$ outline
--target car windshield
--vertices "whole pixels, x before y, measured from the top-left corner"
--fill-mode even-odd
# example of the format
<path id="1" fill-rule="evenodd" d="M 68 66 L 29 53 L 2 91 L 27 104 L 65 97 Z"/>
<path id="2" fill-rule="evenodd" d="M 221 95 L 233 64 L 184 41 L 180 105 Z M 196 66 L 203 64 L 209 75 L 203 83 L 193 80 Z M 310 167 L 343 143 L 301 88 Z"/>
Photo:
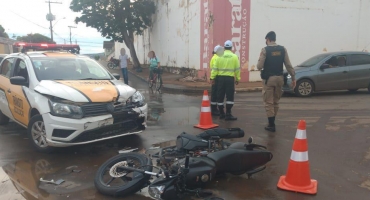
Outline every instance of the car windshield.
<path id="1" fill-rule="evenodd" d="M 329 55 L 325 54 L 321 54 L 316 56 L 315 56 L 303 62 L 302 64 L 298 65 L 298 67 L 310 67 L 315 65 L 321 61 Z"/>
<path id="2" fill-rule="evenodd" d="M 104 68 L 94 61 L 88 58 L 74 57 L 73 58 L 69 57 L 68 58 L 62 57 L 33 57 L 32 60 L 36 75 L 39 81 L 46 80 L 113 80 L 112 76 Z"/>

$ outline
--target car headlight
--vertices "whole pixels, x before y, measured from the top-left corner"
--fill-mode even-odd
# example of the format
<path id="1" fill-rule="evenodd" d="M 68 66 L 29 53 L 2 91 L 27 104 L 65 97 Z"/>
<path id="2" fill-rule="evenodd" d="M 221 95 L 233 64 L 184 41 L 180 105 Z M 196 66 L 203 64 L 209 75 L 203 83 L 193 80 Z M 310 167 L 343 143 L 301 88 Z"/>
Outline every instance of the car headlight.
<path id="1" fill-rule="evenodd" d="M 138 91 L 137 91 L 125 102 L 128 104 L 140 104 L 140 105 L 144 104 L 145 97 Z"/>
<path id="2" fill-rule="evenodd" d="M 161 199 L 161 196 L 164 191 L 165 187 L 164 185 L 160 185 L 162 186 L 157 186 L 149 187 L 148 192 L 149 190 L 149 195 L 154 198 L 157 199 Z"/>
<path id="3" fill-rule="evenodd" d="M 52 115 L 57 116 L 69 118 L 79 119 L 83 117 L 83 113 L 81 107 L 79 106 L 55 102 L 53 102 L 49 100 L 49 104 L 51 112 Z"/>

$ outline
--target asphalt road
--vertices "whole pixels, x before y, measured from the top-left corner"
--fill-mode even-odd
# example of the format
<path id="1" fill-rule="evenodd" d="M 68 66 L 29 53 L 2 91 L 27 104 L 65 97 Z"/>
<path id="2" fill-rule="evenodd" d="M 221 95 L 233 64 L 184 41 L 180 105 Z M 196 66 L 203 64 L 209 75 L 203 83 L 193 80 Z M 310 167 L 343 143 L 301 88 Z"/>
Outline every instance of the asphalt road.
<path id="1" fill-rule="evenodd" d="M 277 133 L 266 133 L 263 128 L 267 121 L 261 99 L 261 93 L 237 93 L 233 114 L 239 118 L 234 122 L 225 122 L 214 118 L 214 122 L 223 127 L 239 127 L 245 129 L 246 137 L 234 141 L 247 141 L 248 136 L 253 136 L 255 142 L 266 146 L 274 155 L 273 160 L 267 164 L 267 169 L 247 179 L 246 175 L 239 176 L 227 175 L 219 178 L 208 186 L 215 194 L 228 200 L 261 199 L 284 199 L 288 200 L 305 199 L 368 199 L 370 194 L 370 95 L 364 90 L 352 94 L 346 91 L 323 93 L 317 94 L 310 98 L 299 98 L 289 95 L 283 97 L 281 101 L 281 108 L 277 118 Z M 192 127 L 198 123 L 201 100 L 201 96 L 187 96 L 179 94 L 161 94 L 149 91 L 146 84 L 130 75 L 130 84 L 144 94 L 149 105 L 148 129 L 141 134 L 95 144 L 60 149 L 57 153 L 49 154 L 42 154 L 33 150 L 26 136 L 26 130 L 14 123 L 0 127 L 0 200 L 29 199 L 115 199 L 98 194 L 94 187 L 93 180 L 96 171 L 101 164 L 109 158 L 117 154 L 118 150 L 129 147 L 146 147 L 160 143 L 164 146 L 169 144 L 179 134 L 184 131 L 195 134 L 201 131 Z M 279 177 L 286 173 L 298 121 L 302 119 L 306 120 L 311 178 L 318 180 L 318 195 L 306 195 L 283 191 L 276 188 Z M 39 183 L 40 178 L 57 180 L 61 178 L 67 181 L 58 187 Z M 125 198 L 134 200 L 149 199 L 145 188 L 141 193 Z M 71 172 L 71 169 L 80 169 L 79 173 Z M 8 172 L 12 178 L 7 175 L 4 171 Z"/>

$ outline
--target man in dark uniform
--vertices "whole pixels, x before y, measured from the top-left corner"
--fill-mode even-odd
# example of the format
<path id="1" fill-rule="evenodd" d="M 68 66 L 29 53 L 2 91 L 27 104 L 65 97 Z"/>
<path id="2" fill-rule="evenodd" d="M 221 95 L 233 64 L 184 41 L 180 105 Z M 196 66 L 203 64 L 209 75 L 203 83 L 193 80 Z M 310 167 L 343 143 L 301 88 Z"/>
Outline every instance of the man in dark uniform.
<path id="1" fill-rule="evenodd" d="M 283 63 L 291 76 L 292 80 L 292 87 L 294 88 L 296 84 L 295 77 L 295 71 L 291 63 L 286 49 L 282 46 L 275 44 L 276 36 L 275 32 L 271 31 L 265 37 L 267 46 L 261 50 L 260 57 L 258 61 L 257 67 L 261 72 L 261 77 L 263 81 L 263 99 L 265 106 L 266 113 L 268 118 L 268 126 L 265 127 L 265 130 L 275 132 L 275 118 L 277 114 L 279 107 L 279 101 L 283 92 L 282 89 L 284 83 L 283 70 Z"/>

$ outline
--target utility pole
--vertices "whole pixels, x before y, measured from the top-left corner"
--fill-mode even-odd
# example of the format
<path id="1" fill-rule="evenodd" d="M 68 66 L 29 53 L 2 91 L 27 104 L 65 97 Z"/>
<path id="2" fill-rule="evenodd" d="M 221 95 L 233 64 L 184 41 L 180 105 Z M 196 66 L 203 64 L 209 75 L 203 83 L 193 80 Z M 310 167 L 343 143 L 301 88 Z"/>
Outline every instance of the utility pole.
<path id="1" fill-rule="evenodd" d="M 49 4 L 49 12 L 46 16 L 46 18 L 50 23 L 50 28 L 51 40 L 53 43 L 53 30 L 52 21 L 55 20 L 55 16 L 53 14 L 52 16 L 51 9 L 51 3 L 63 4 L 60 2 L 53 1 L 55 2 L 53 2 L 49 0 L 50 1 L 47 1 L 45 2 Z"/>
<path id="2" fill-rule="evenodd" d="M 71 33 L 71 29 L 74 28 L 78 28 L 74 26 L 68 26 L 70 30 L 70 44 L 72 44 L 72 42 L 71 37 L 72 37 Z"/>

